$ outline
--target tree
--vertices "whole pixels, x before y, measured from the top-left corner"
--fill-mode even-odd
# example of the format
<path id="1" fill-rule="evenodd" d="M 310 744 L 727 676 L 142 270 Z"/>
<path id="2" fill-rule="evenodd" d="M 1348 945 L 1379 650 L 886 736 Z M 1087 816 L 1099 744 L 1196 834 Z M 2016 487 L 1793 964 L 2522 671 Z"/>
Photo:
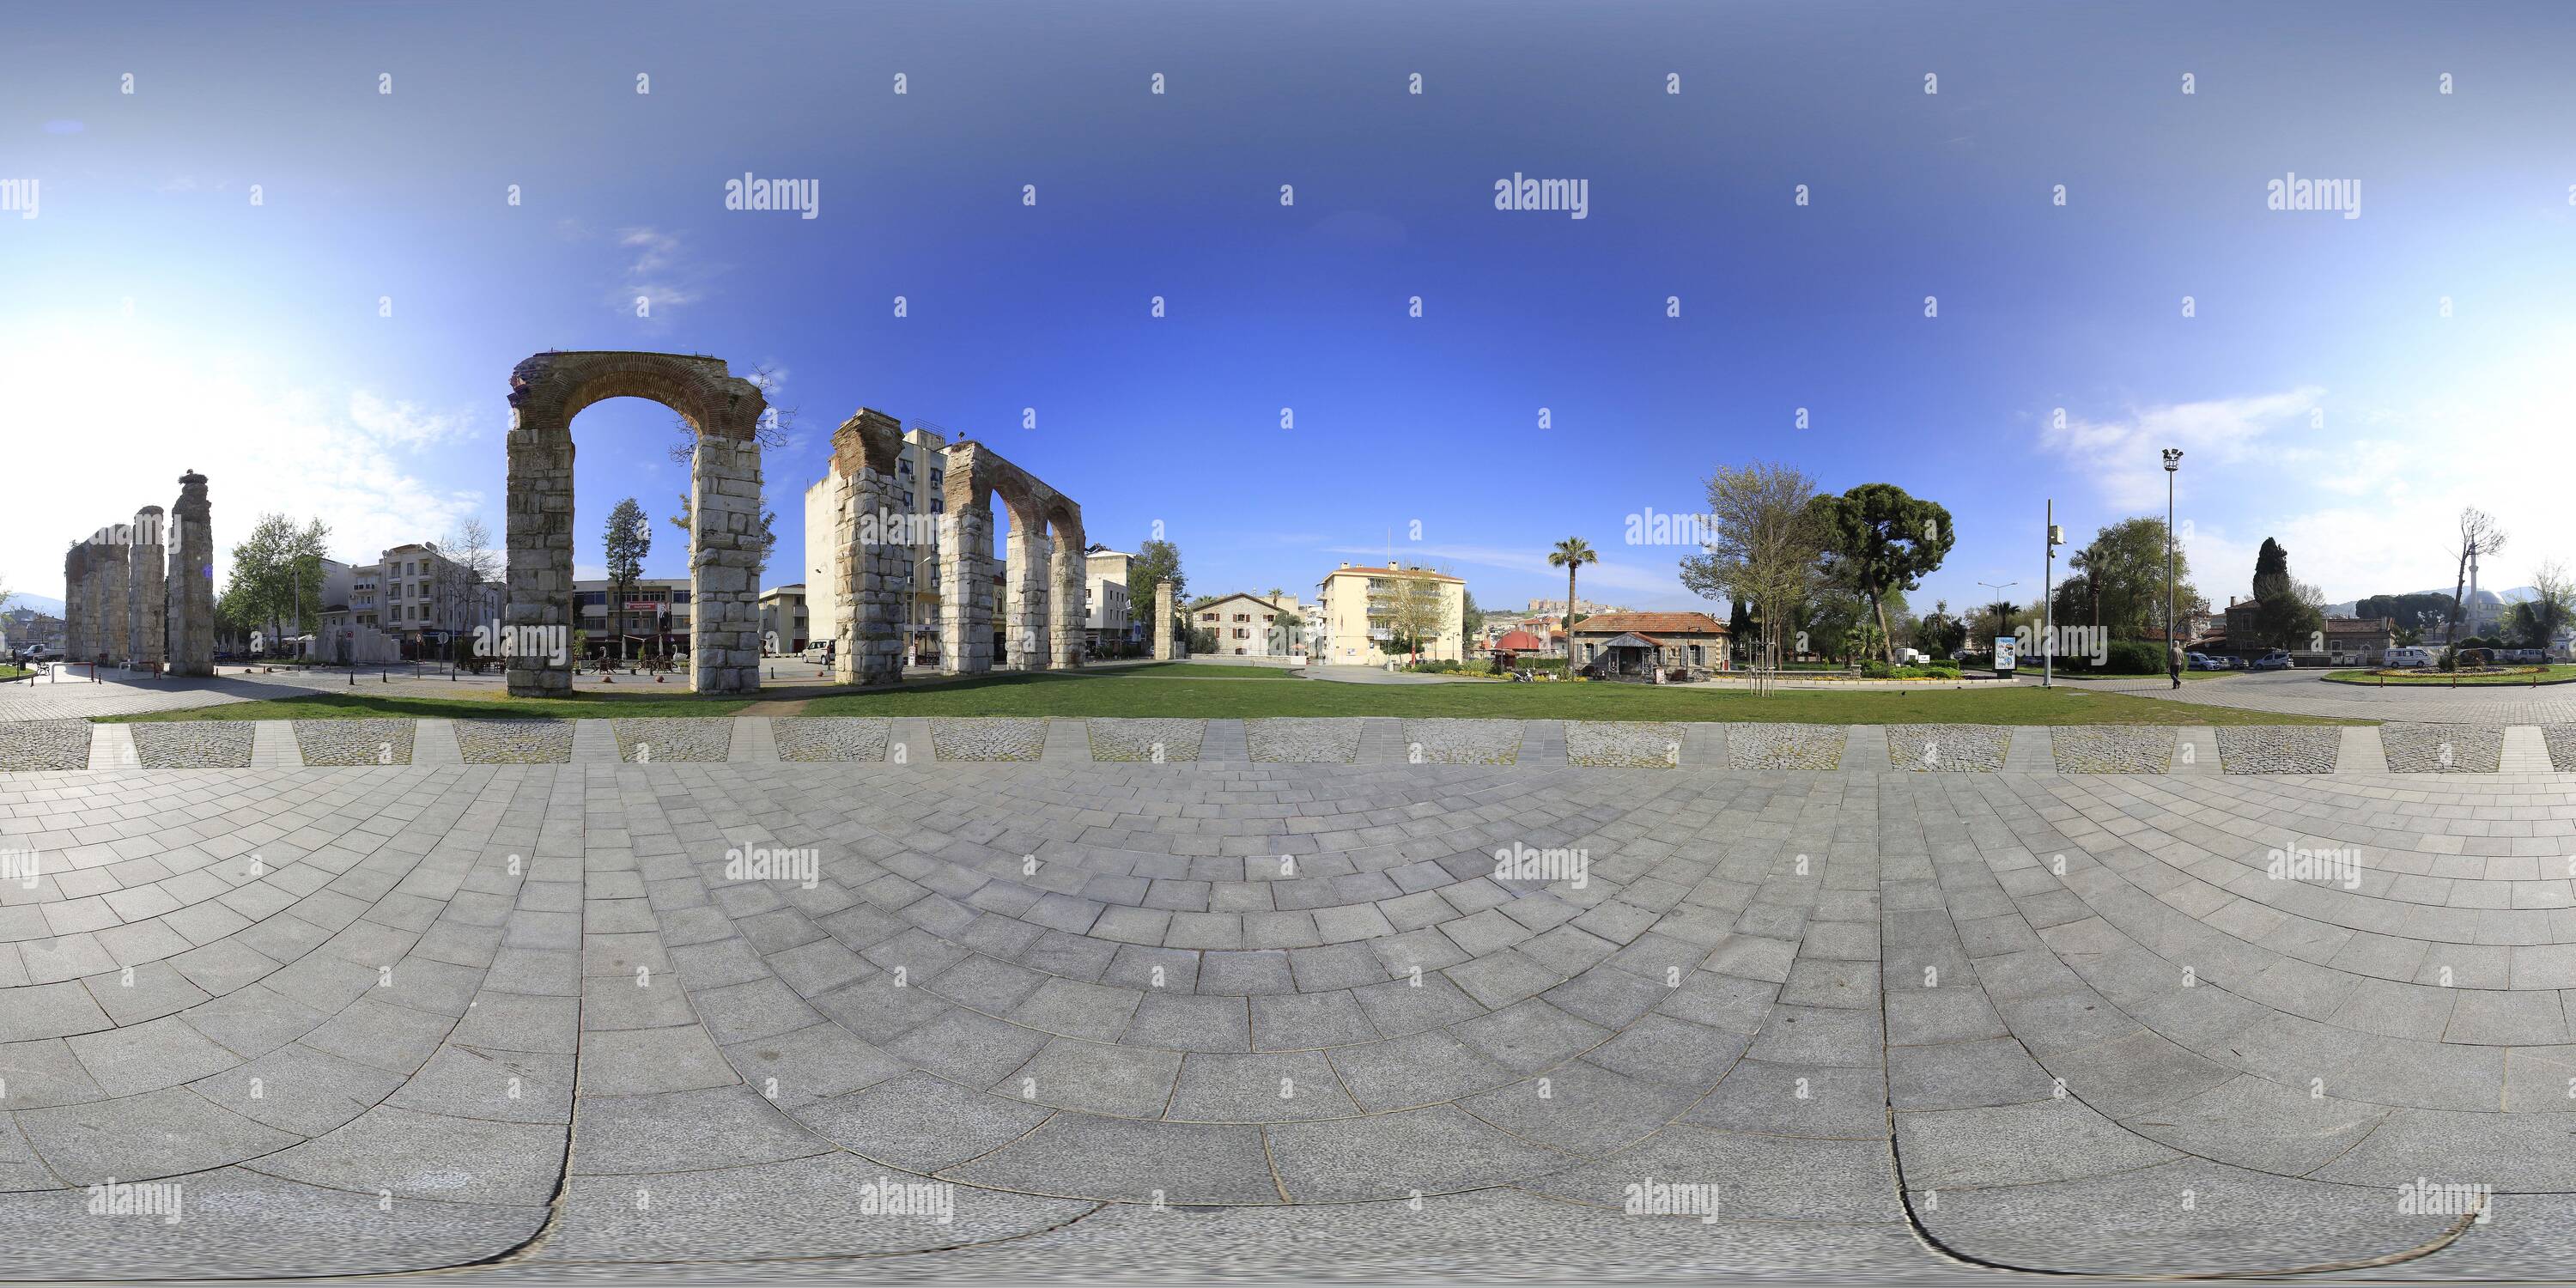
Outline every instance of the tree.
<path id="1" fill-rule="evenodd" d="M 1440 583 L 1427 576 L 1398 574 L 1391 569 L 1388 576 L 1369 578 L 1370 617 L 1382 621 L 1393 637 L 1389 643 L 1401 642 L 1417 664 L 1423 639 L 1436 638 L 1449 627 L 1447 607 Z"/>
<path id="2" fill-rule="evenodd" d="M 1585 540 L 1577 536 L 1570 536 L 1556 544 L 1548 556 L 1549 566 L 1565 568 L 1568 577 L 1567 614 L 1567 650 L 1564 675 L 1567 680 L 1572 679 L 1575 653 L 1573 644 L 1575 623 L 1579 620 L 1575 613 L 1577 572 L 1584 563 L 1598 563 L 1598 555 Z"/>
<path id="3" fill-rule="evenodd" d="M 501 559 L 493 547 L 488 529 L 479 517 L 468 517 L 430 547 L 436 557 L 430 561 L 433 608 L 441 628 L 469 636 L 475 626 L 496 624 L 483 621 L 490 586 L 496 583 L 502 571 Z"/>
<path id="4" fill-rule="evenodd" d="M 606 563 L 615 602 L 612 618 L 618 639 L 618 655 L 621 662 L 626 656 L 625 608 L 627 591 L 640 577 L 644 560 L 652 547 L 652 534 L 648 517 L 633 497 L 622 499 L 614 508 L 607 521 L 603 539 Z"/>
<path id="5" fill-rule="evenodd" d="M 1964 645 L 1968 632 L 1967 624 L 1950 613 L 1945 600 L 1936 600 L 1935 610 L 1920 620 L 1915 631 L 1916 646 L 1936 658 L 1946 658 Z"/>
<path id="6" fill-rule="evenodd" d="M 2468 567 L 2473 560 L 2482 555 L 2491 555 L 2502 550 L 2507 542 L 2507 534 L 2493 517 L 2473 507 L 2464 507 L 2459 516 L 2459 532 L 2456 550 L 2455 590 L 2451 600 L 2451 612 L 2445 626 L 2445 645 L 2452 644 L 2460 622 L 2464 620 L 2462 599 Z"/>
<path id="7" fill-rule="evenodd" d="M 2356 602 L 2355 615 L 2362 618 L 2389 618 L 2399 634 L 2427 631 L 2448 620 L 2454 609 L 2454 600 L 2433 592 L 2367 597 Z"/>
<path id="8" fill-rule="evenodd" d="M 1701 553 L 1682 560 L 1681 581 L 1702 597 L 1740 596 L 1762 629 L 1755 678 L 1757 691 L 1768 692 L 1767 673 L 1778 671 L 1799 604 L 1817 584 L 1819 562 L 1829 536 L 1811 504 L 1817 493 L 1812 479 L 1790 466 L 1757 462 L 1738 467 L 1720 467 L 1706 482 L 1712 538 Z"/>
<path id="9" fill-rule="evenodd" d="M 1128 566 L 1128 587 L 1131 618 L 1151 623 L 1158 581 L 1168 579 L 1173 583 L 1173 603 L 1176 614 L 1180 612 L 1185 600 L 1186 579 L 1182 567 L 1182 556 L 1176 545 L 1168 540 L 1155 539 L 1143 542 Z"/>
<path id="10" fill-rule="evenodd" d="M 2308 595 L 2315 594 L 2313 587 L 2302 587 L 2290 574 L 2287 550 L 2275 540 L 2267 537 L 2259 551 L 2251 589 L 2256 602 L 2253 617 L 2257 643 L 2293 650 L 2322 629 L 2322 613 Z"/>
<path id="11" fill-rule="evenodd" d="M 265 625 L 264 647 L 273 650 L 285 637 L 285 626 L 291 621 L 300 630 L 319 622 L 322 594 L 322 563 L 326 559 L 330 526 L 317 518 L 299 527 L 284 514 L 263 514 L 234 550 L 234 562 L 228 590 L 242 596 L 237 606 L 248 626 Z"/>
<path id="12" fill-rule="evenodd" d="M 2162 516 L 2140 516 L 2102 527 L 2094 540 L 2070 558 L 2070 569 L 2085 576 L 2088 591 L 2098 607 L 2093 613 L 2093 624 L 2105 628 L 2113 638 L 2137 639 L 2163 624 L 2167 573 L 2167 528 Z M 2199 592 L 2191 586 L 2187 555 L 2177 547 L 2173 555 L 2175 613 L 2192 611 L 2205 603 Z"/>
<path id="13" fill-rule="evenodd" d="M 760 389 L 768 405 L 754 426 L 754 439 L 765 453 L 788 447 L 798 413 L 798 407 L 780 405 L 777 400 L 784 378 L 772 364 L 761 364 L 742 377 Z M 673 423 L 676 439 L 667 449 L 668 458 L 676 464 L 692 465 L 698 434 L 698 428 L 675 412 Z"/>
<path id="14" fill-rule="evenodd" d="M 2576 623 L 2576 583 L 2572 583 L 2564 565 L 2554 560 L 2543 564 L 2533 575 L 2534 596 L 2513 606 L 2508 614 L 2506 625 L 2521 647 L 2547 649 L 2562 630 Z M 5 596 L 0 596 L 0 603 L 5 603 Z"/>
<path id="15" fill-rule="evenodd" d="M 1885 602 L 1886 592 L 1916 589 L 1922 576 L 1938 569 L 1955 540 L 1950 513 L 1937 503 L 1914 498 L 1893 484 L 1871 483 L 1854 487 L 1839 497 L 1819 499 L 1830 533 L 1825 553 L 1826 571 L 1865 597 L 1876 620 L 1878 640 L 1885 661 L 1894 662 L 1894 638 Z"/>
<path id="16" fill-rule="evenodd" d="M 1482 632 L 1487 614 L 1478 607 L 1471 591 L 1462 589 L 1462 602 L 1460 628 L 1463 640 L 1472 640 Z"/>
<path id="17" fill-rule="evenodd" d="M 2014 619 L 2022 611 L 2020 606 L 2008 600 L 1997 600 L 1978 610 L 1981 615 L 1991 615 L 1994 622 L 1994 630 L 1990 639 L 1999 638 L 2010 633 Z"/>

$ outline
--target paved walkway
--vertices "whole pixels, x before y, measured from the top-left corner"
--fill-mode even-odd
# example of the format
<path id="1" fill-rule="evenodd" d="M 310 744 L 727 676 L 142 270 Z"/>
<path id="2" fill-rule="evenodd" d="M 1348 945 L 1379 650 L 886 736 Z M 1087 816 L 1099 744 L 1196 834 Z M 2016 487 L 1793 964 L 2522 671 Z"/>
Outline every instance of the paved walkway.
<path id="1" fill-rule="evenodd" d="M 1035 762 L 760 763 L 745 720 L 712 763 L 633 763 L 631 731 L 587 730 L 570 763 L 0 774 L 0 1104 L 0 1205 L 10 1276 L 357 1273 L 487 1261 L 520 1275 L 687 1262 L 669 1273 L 1049 1274 L 1547 1272 L 1945 1276 L 1972 1264 L 2095 1273 L 2241 1273 L 2389 1263 L 2406 1278 L 2562 1273 L 2576 1178 L 2565 1113 L 2576 1072 L 2576 776 L 2060 774 L 2021 766 L 1981 774 L 1719 769 L 1708 732 L 1684 731 L 1705 762 L 1662 770 L 1428 762 L 1395 721 L 1366 722 L 1351 763 L 1148 762 L 1191 730 L 1044 729 Z M 894 721 L 890 743 L 940 753 L 1018 746 L 995 728 Z M 1557 757 L 1599 747 L 1568 727 Z"/>
<path id="2" fill-rule="evenodd" d="M 2549 724 L 2576 721 L 2576 684 L 2537 686 L 2366 686 L 2327 682 L 2315 671 L 2281 671 L 2188 681 L 2177 691 L 2163 678 L 2062 682 L 2071 688 L 2129 693 L 2187 703 L 2338 718 L 2502 724 Z"/>

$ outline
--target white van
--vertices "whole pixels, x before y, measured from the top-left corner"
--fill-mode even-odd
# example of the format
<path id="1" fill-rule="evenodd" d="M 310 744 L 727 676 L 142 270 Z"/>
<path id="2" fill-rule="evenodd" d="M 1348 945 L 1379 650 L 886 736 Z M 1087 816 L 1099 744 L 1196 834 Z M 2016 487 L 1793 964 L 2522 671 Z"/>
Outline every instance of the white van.
<path id="1" fill-rule="evenodd" d="M 2382 666 L 2388 668 L 2416 668 L 2429 667 L 2437 664 L 2438 659 L 2434 650 L 2421 647 L 2406 646 L 2388 648 L 2383 655 Z"/>

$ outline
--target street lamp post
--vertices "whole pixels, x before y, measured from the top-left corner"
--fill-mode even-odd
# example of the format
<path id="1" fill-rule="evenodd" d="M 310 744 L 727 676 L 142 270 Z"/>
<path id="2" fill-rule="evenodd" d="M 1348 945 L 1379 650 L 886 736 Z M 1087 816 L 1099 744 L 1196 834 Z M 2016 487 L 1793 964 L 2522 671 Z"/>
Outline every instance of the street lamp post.
<path id="1" fill-rule="evenodd" d="M 2053 687 L 2053 659 L 2055 644 L 2053 617 L 2053 567 L 2054 549 L 2064 541 L 2062 530 L 2053 521 L 2053 497 L 2046 502 L 2044 517 L 2044 573 L 2043 582 L 2044 630 L 2042 639 L 2043 657 L 2043 688 Z"/>
<path id="2" fill-rule="evenodd" d="M 2175 588 L 2174 480 L 2183 454 L 2182 449 L 2168 448 L 2162 450 L 2163 466 L 2168 475 L 2168 580 L 2165 621 L 2168 668 L 2171 688 L 2180 689 L 2180 668 L 2177 661 L 2178 644 L 2175 632 L 2174 598 Z"/>

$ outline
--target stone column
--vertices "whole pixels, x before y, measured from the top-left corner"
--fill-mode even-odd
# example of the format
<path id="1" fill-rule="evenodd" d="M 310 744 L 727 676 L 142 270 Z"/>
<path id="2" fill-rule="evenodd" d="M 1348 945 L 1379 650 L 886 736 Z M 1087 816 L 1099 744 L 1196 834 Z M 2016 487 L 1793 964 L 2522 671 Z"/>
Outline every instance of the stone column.
<path id="1" fill-rule="evenodd" d="M 1052 544 L 1047 537 L 1032 530 L 1036 525 L 1019 523 L 1016 518 L 1008 540 L 1005 597 L 1005 642 L 1007 663 L 1011 668 L 1026 670 L 1045 669 L 1049 655 L 1047 644 L 1046 587 L 1050 573 Z"/>
<path id="2" fill-rule="evenodd" d="M 94 557 L 101 572 L 96 597 L 99 615 L 98 648 L 100 660 L 120 665 L 131 658 L 129 562 L 131 535 L 126 525 L 113 525 L 100 531 L 94 542 Z"/>
<path id="3" fill-rule="evenodd" d="M 693 690 L 706 693 L 754 693 L 760 686 L 759 578 L 763 560 L 759 525 L 762 479 L 760 453 L 756 441 L 701 433 L 692 459 L 690 553 L 692 600 L 690 633 Z"/>
<path id="4" fill-rule="evenodd" d="M 87 638 L 87 624 L 82 608 L 87 572 L 86 543 L 73 543 L 67 549 L 65 561 L 64 628 L 64 654 L 67 661 L 82 661 Z"/>
<path id="5" fill-rule="evenodd" d="M 912 562 L 926 536 L 911 514 L 894 510 L 893 502 L 900 494 L 893 476 L 866 463 L 862 418 L 877 414 L 864 411 L 835 433 L 834 469 L 836 501 L 832 575 L 842 609 L 836 650 L 835 679 L 847 684 L 890 684 L 900 682 L 905 658 Z"/>
<path id="6" fill-rule="evenodd" d="M 183 676 L 213 676 L 214 596 L 212 579 L 214 552 L 206 477 L 191 471 L 181 477 L 182 492 L 171 511 L 166 546 L 170 562 L 167 579 L 167 652 L 171 674 Z"/>
<path id="7" fill-rule="evenodd" d="M 514 426 L 507 435 L 508 471 L 506 485 L 507 600 L 504 613 L 507 688 L 511 696 L 563 696 L 571 691 L 573 464 L 575 450 L 565 425 L 549 416 L 531 416 L 514 406 Z"/>
<path id="8" fill-rule="evenodd" d="M 1078 530 L 1058 532 L 1049 569 L 1050 665 L 1061 669 L 1082 666 L 1086 653 L 1085 647 L 1087 618 L 1084 596 L 1086 584 L 1084 542 Z"/>
<path id="9" fill-rule="evenodd" d="M 1174 660 L 1174 643 L 1172 627 L 1173 607 L 1173 585 L 1168 579 L 1158 581 L 1155 591 L 1154 658 L 1162 661 Z"/>
<path id="10" fill-rule="evenodd" d="M 949 674 L 983 674 L 991 670 L 993 596 L 991 582 L 992 515 L 987 504 L 951 509 L 940 555 L 940 627 L 942 672 Z"/>
<path id="11" fill-rule="evenodd" d="M 136 514 L 128 556 L 129 596 L 129 641 L 135 661 L 140 665 L 159 665 L 167 662 L 167 595 L 163 522 L 164 510 L 158 506 L 146 506 Z"/>

